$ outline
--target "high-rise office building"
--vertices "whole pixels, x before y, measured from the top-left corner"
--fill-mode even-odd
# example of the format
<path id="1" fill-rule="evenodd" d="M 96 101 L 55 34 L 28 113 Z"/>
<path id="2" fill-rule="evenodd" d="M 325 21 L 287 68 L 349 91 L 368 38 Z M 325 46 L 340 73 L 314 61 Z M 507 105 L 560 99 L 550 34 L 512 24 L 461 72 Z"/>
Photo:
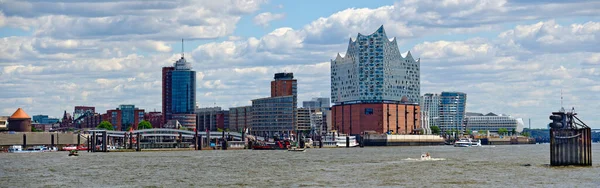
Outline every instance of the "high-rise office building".
<path id="1" fill-rule="evenodd" d="M 162 85 L 163 93 L 163 113 L 165 118 L 163 122 L 167 122 L 169 120 L 177 120 L 182 126 L 190 129 L 195 128 L 196 124 L 195 106 L 196 102 L 196 72 L 192 70 L 191 64 L 186 61 L 182 53 L 182 56 L 179 60 L 175 62 L 173 67 L 163 67 Z"/>
<path id="2" fill-rule="evenodd" d="M 252 100 L 252 121 L 250 129 L 252 134 L 264 136 L 273 136 L 277 135 L 281 136 L 288 135 L 297 130 L 297 82 L 294 78 L 292 73 L 276 73 L 274 79 L 271 83 L 271 97 L 256 99 Z"/>
<path id="3" fill-rule="evenodd" d="M 428 125 L 422 124 L 425 126 L 429 127 L 434 126 L 438 126 L 440 102 L 440 95 L 438 94 L 426 93 L 421 98 L 421 104 L 420 102 L 421 111 L 426 115 L 428 119 L 427 120 Z"/>
<path id="4" fill-rule="evenodd" d="M 442 92 L 440 96 L 439 118 L 437 123 L 442 131 L 450 130 L 455 129 L 459 131 L 463 131 L 464 129 L 463 123 L 466 112 L 466 103 L 467 97 L 466 93 L 458 92 Z"/>
<path id="5" fill-rule="evenodd" d="M 409 51 L 403 58 L 398 48 L 395 38 L 391 41 L 387 37 L 382 25 L 379 29 L 370 35 L 363 35 L 359 33 L 355 41 L 350 39 L 345 57 L 338 54 L 335 60 L 331 60 L 331 101 L 335 104 L 332 108 L 333 129 L 343 133 L 358 134 L 364 131 L 389 132 L 409 134 L 420 128 L 419 100 L 420 96 L 420 60 L 415 60 Z"/>

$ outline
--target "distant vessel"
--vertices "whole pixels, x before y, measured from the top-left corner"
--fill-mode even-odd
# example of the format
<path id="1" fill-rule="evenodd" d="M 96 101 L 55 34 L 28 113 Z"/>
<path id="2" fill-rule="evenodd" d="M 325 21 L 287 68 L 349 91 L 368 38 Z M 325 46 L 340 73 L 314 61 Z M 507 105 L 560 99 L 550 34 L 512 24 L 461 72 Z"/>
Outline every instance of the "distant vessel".
<path id="1" fill-rule="evenodd" d="M 22 149 L 22 146 L 18 145 L 12 145 L 14 146 L 10 146 L 8 150 L 10 154 L 11 153 L 24 153 L 43 152 L 50 152 L 57 151 L 59 150 L 55 147 L 47 148 L 49 147 L 43 146 L 35 146 L 24 149 Z"/>
<path id="2" fill-rule="evenodd" d="M 253 150 L 283 150 L 288 149 L 288 146 L 290 146 L 290 142 L 286 140 L 285 141 L 267 142 L 255 142 L 253 146 L 252 147 Z"/>
<path id="3" fill-rule="evenodd" d="M 303 152 L 306 150 L 304 148 L 292 147 L 289 149 L 288 150 L 288 151 Z"/>
<path id="4" fill-rule="evenodd" d="M 77 146 L 73 145 L 72 146 L 68 146 L 62 147 L 62 150 L 65 151 L 69 151 L 74 150 L 83 151 L 87 150 L 87 147 L 86 147 L 82 145 Z"/>
<path id="5" fill-rule="evenodd" d="M 346 136 L 337 136 L 335 137 L 336 145 L 339 147 L 346 147 Z M 359 145 L 359 144 L 356 139 L 356 136 L 348 136 L 349 140 L 349 147 L 355 147 Z"/>
<path id="6" fill-rule="evenodd" d="M 454 143 L 454 147 L 477 147 L 481 146 L 481 140 L 479 140 L 476 142 L 474 141 L 470 138 L 462 138 L 460 139 Z"/>

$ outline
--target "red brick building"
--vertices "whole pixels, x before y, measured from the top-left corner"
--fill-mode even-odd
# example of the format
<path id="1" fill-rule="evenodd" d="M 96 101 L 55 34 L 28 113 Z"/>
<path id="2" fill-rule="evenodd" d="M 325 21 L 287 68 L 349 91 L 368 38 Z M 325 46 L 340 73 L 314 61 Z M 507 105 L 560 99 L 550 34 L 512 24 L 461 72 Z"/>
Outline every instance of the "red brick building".
<path id="1" fill-rule="evenodd" d="M 271 97 L 286 96 L 292 95 L 296 95 L 297 81 L 298 80 L 293 79 L 293 73 L 276 73 L 274 77 L 275 80 L 271 81 Z"/>
<path id="2" fill-rule="evenodd" d="M 162 112 L 147 112 L 144 119 L 152 124 L 153 128 L 163 128 L 161 127 L 165 124 Z"/>
<path id="3" fill-rule="evenodd" d="M 379 103 L 371 104 L 362 103 L 364 104 L 354 104 L 336 105 L 332 107 L 333 120 L 333 125 L 332 129 L 345 134 L 360 134 L 365 131 L 375 131 L 379 133 L 384 133 L 390 130 L 394 133 L 401 134 L 413 134 L 413 132 L 421 127 L 420 122 L 420 107 L 416 104 Z"/>

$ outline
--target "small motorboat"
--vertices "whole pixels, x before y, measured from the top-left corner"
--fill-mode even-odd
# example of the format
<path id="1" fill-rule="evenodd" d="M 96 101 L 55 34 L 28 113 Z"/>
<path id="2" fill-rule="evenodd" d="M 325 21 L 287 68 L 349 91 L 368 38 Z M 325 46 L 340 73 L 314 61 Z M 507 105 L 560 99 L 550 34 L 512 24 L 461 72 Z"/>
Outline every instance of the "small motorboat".
<path id="1" fill-rule="evenodd" d="M 428 152 L 424 154 L 422 154 L 420 159 L 423 160 L 431 160 L 431 157 L 429 153 Z"/>
<path id="2" fill-rule="evenodd" d="M 303 148 L 292 147 L 288 149 L 288 151 L 303 152 L 306 150 Z"/>
<path id="3" fill-rule="evenodd" d="M 78 151 L 76 150 L 72 150 L 70 151 L 68 156 L 79 156 Z"/>

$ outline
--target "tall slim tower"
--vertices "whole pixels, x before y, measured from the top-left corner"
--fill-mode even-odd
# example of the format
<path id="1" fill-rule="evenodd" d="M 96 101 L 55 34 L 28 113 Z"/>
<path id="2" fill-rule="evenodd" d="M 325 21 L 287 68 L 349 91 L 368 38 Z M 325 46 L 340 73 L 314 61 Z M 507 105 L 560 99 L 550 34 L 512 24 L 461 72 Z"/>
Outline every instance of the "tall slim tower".
<path id="1" fill-rule="evenodd" d="M 192 67 L 190 63 L 185 60 L 183 53 L 183 44 L 182 46 L 182 55 L 180 59 L 174 63 L 173 67 L 163 67 L 163 110 L 165 122 L 175 119 L 179 121 L 183 127 L 194 128 L 196 124 L 195 106 L 196 102 L 196 72 L 192 70 Z"/>

